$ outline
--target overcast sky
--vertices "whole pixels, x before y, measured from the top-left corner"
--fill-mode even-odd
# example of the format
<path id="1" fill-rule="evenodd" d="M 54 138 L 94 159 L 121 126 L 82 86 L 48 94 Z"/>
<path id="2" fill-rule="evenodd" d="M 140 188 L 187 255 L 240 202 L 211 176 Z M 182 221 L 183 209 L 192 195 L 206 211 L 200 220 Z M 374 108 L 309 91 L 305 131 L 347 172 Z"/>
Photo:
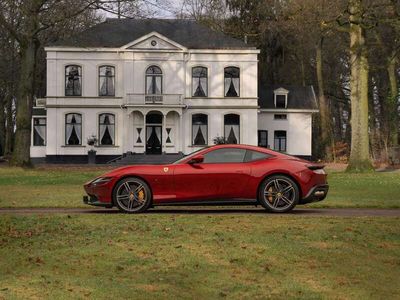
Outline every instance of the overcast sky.
<path id="1" fill-rule="evenodd" d="M 184 0 L 144 0 L 144 8 L 146 11 L 150 11 L 153 13 L 152 17 L 163 18 L 174 18 L 176 13 L 176 12 L 180 12 L 182 9 L 182 4 Z M 114 14 L 107 12 L 103 12 L 107 18 L 115 18 L 118 16 Z"/>

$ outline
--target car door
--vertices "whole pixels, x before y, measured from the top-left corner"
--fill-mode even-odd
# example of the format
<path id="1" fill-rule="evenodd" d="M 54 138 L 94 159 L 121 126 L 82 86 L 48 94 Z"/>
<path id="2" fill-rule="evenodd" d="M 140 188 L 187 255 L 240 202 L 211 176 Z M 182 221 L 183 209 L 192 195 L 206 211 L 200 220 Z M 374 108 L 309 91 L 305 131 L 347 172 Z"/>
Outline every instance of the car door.
<path id="1" fill-rule="evenodd" d="M 193 164 L 185 164 L 177 165 L 174 171 L 174 186 L 177 199 L 186 200 L 208 200 L 213 199 L 220 200 L 234 198 L 241 198 L 246 187 L 249 178 L 250 168 L 244 161 L 246 150 L 232 147 L 233 148 L 223 148 L 210 151 L 204 154 L 204 159 L 203 163 Z"/>

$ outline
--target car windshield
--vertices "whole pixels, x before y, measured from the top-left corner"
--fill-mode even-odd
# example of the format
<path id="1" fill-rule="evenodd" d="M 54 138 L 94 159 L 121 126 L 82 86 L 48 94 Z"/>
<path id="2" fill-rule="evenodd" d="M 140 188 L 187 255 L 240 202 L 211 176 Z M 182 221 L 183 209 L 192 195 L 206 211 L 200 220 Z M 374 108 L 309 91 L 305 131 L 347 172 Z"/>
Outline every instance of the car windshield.
<path id="1" fill-rule="evenodd" d="M 208 148 L 210 147 L 206 147 L 202 148 L 191 153 L 181 158 L 173 163 L 174 164 L 179 164 L 183 162 L 185 160 L 194 156 L 199 152 L 207 148 Z"/>

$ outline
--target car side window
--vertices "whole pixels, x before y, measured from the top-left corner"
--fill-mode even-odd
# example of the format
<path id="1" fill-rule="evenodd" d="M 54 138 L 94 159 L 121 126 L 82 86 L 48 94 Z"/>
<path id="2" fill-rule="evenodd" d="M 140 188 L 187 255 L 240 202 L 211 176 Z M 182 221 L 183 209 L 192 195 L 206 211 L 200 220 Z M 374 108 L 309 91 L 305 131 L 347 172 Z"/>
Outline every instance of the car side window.
<path id="1" fill-rule="evenodd" d="M 209 152 L 204 155 L 204 159 L 203 163 L 240 163 L 244 162 L 246 151 L 245 149 L 231 148 L 222 148 L 224 149 L 219 149 L 212 151 Z"/>
<path id="2" fill-rule="evenodd" d="M 266 153 L 260 152 L 259 151 L 247 150 L 246 153 L 245 160 L 243 161 L 248 162 L 260 160 L 266 159 L 272 156 Z"/>

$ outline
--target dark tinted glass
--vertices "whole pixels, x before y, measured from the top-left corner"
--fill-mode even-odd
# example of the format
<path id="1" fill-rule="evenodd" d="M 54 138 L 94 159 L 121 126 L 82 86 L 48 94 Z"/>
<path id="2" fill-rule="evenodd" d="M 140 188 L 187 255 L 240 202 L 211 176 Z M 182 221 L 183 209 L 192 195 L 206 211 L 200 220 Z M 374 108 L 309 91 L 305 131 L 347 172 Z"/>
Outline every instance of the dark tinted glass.
<path id="1" fill-rule="evenodd" d="M 284 95 L 277 95 L 276 98 L 276 108 L 286 108 L 286 96 Z"/>
<path id="2" fill-rule="evenodd" d="M 204 155 L 204 163 L 239 163 L 244 162 L 245 154 L 246 156 L 246 150 L 244 149 L 230 148 L 223 148 L 225 149 L 220 149 L 209 152 L 208 153 Z"/>
<path id="3" fill-rule="evenodd" d="M 247 150 L 245 158 L 245 162 L 247 162 L 259 160 L 265 159 L 271 156 L 265 153 L 259 152 L 257 151 Z"/>

